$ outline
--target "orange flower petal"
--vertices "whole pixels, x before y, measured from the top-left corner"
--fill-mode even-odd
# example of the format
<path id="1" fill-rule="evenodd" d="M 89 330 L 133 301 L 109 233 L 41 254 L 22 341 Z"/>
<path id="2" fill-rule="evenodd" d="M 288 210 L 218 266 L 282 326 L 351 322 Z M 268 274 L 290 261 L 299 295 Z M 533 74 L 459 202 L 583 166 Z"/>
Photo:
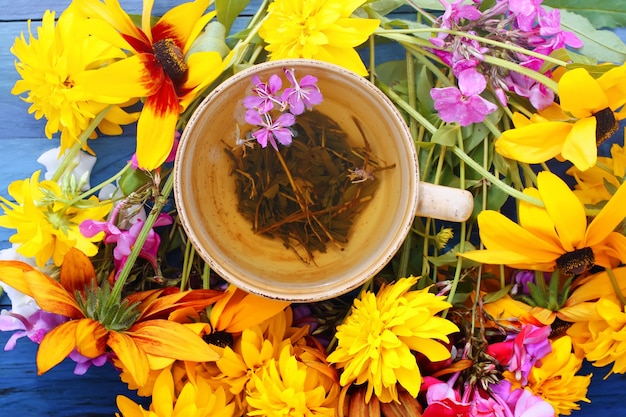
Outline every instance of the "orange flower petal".
<path id="1" fill-rule="evenodd" d="M 77 291 L 83 291 L 87 285 L 91 284 L 96 279 L 96 273 L 90 258 L 81 251 L 75 248 L 71 248 L 65 256 L 61 266 L 60 279 L 61 284 L 69 293 L 73 294 Z"/>
<path id="2" fill-rule="evenodd" d="M 119 362 L 132 377 L 140 387 L 146 384 L 150 370 L 146 353 L 136 344 L 134 339 L 127 334 L 116 332 L 110 332 L 107 344 L 117 356 Z"/>
<path id="3" fill-rule="evenodd" d="M 208 290 L 197 290 L 181 292 L 165 295 L 151 301 L 147 304 L 141 306 L 142 313 L 138 321 L 145 321 L 159 318 L 166 319 L 173 311 L 183 308 L 192 308 L 195 310 L 203 309 L 214 303 L 225 295 L 222 291 L 206 289 Z"/>
<path id="4" fill-rule="evenodd" d="M 198 335 L 184 325 L 166 320 L 151 320 L 135 324 L 127 333 L 139 347 L 147 353 L 152 355 L 181 360 L 186 360 L 198 362 L 205 362 L 219 360 L 219 355 Z"/>
<path id="5" fill-rule="evenodd" d="M 73 295 L 69 293 L 61 284 L 48 276 L 36 270 L 33 270 L 24 274 L 24 278 L 28 283 L 34 298 L 39 306 L 44 310 L 72 318 L 84 318 L 85 316 L 79 307 Z"/>
<path id="6" fill-rule="evenodd" d="M 24 277 L 24 272 L 35 270 L 32 266 L 20 261 L 16 261 L 0 260 L 0 281 L 21 292 L 29 296 L 33 297 L 33 295 L 27 281 Z"/>
<path id="7" fill-rule="evenodd" d="M 78 325 L 76 327 L 76 347 L 79 353 L 89 358 L 95 358 L 105 353 L 109 331 L 99 322 L 92 319 L 86 318 L 78 321 Z"/>
<path id="8" fill-rule="evenodd" d="M 76 329 L 81 320 L 71 320 L 56 327 L 46 334 L 41 342 L 38 350 L 36 359 L 38 371 L 38 375 L 41 375 L 49 370 L 58 364 L 66 358 L 76 346 Z"/>

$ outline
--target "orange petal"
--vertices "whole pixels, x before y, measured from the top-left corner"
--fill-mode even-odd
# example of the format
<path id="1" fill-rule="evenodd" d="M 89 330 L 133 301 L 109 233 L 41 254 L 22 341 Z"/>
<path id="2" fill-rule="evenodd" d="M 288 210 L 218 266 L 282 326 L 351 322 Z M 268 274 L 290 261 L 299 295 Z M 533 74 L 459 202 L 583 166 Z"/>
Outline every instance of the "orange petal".
<path id="1" fill-rule="evenodd" d="M 99 322 L 89 318 L 85 319 L 79 320 L 76 329 L 76 347 L 79 353 L 89 358 L 95 358 L 105 353 L 109 331 Z"/>
<path id="2" fill-rule="evenodd" d="M 25 277 L 25 272 L 35 270 L 32 266 L 20 261 L 16 261 L 0 260 L 0 281 L 21 292 L 29 296 L 33 297 L 31 290 Z"/>
<path id="3" fill-rule="evenodd" d="M 25 273 L 25 278 L 38 305 L 44 310 L 72 318 L 84 318 L 85 316 L 76 302 L 74 295 L 70 294 L 61 284 L 48 276 L 36 270 Z"/>
<path id="4" fill-rule="evenodd" d="M 146 170 L 151 170 L 160 166 L 168 157 L 173 147 L 175 131 L 180 109 L 179 100 L 171 81 L 167 77 L 158 92 L 147 98 L 137 124 L 137 147 L 136 154 L 139 167 Z"/>
<path id="5" fill-rule="evenodd" d="M 141 306 L 142 312 L 138 321 L 145 321 L 159 318 L 166 319 L 173 312 L 179 309 L 186 308 L 192 308 L 195 310 L 203 309 L 213 304 L 225 295 L 221 291 L 206 289 L 208 290 L 198 290 L 179 292 L 162 296 L 148 303 Z"/>
<path id="6" fill-rule="evenodd" d="M 96 279 L 96 273 L 90 258 L 81 251 L 75 248 L 71 248 L 66 254 L 61 266 L 60 279 L 61 285 L 69 292 L 73 294 L 77 291 L 83 291 L 87 285 L 91 284 Z"/>
<path id="7" fill-rule="evenodd" d="M 218 329 L 233 333 L 238 333 L 244 330 L 260 323 L 270 318 L 284 310 L 290 303 L 286 301 L 270 299 L 252 294 L 247 294 L 243 301 L 235 306 L 232 306 L 235 312 L 229 323 L 222 323 L 223 329 Z"/>
<path id="8" fill-rule="evenodd" d="M 40 344 L 37 354 L 36 363 L 37 361 L 38 374 L 41 375 L 55 366 L 65 359 L 72 351 L 76 346 L 76 329 L 81 320 L 70 320 L 56 327 L 46 334 Z"/>
<path id="9" fill-rule="evenodd" d="M 110 332 L 107 344 L 117 356 L 119 362 L 132 377 L 140 387 L 145 385 L 148 379 L 150 369 L 145 351 L 138 346 L 133 338 L 127 334 L 116 332 Z"/>
<path id="10" fill-rule="evenodd" d="M 131 327 L 127 333 L 131 336 L 136 344 L 148 354 L 180 360 L 187 360 L 197 362 L 205 362 L 219 360 L 219 355 L 213 350 L 209 346 L 202 338 L 184 325 L 166 320 L 151 320 L 138 323 Z"/>

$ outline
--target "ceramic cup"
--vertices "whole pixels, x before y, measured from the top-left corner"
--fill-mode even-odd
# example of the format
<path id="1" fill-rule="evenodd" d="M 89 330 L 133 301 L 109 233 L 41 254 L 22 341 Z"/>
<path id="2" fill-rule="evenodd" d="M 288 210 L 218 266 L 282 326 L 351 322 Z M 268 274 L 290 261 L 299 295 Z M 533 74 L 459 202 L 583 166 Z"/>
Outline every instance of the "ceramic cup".
<path id="1" fill-rule="evenodd" d="M 196 250 L 220 276 L 243 290 L 263 296 L 297 302 L 314 301 L 332 298 L 358 287 L 376 274 L 388 263 L 404 241 L 416 215 L 454 221 L 466 221 L 473 209 L 473 198 L 468 191 L 420 182 L 416 152 L 409 129 L 391 101 L 368 80 L 340 67 L 319 61 L 299 59 L 275 61 L 256 65 L 235 74 L 212 91 L 199 106 L 191 117 L 182 135 L 175 162 L 175 200 L 182 224 Z M 230 175 L 232 162 L 225 152 L 226 145 L 235 146 L 236 122 L 242 127 L 245 111 L 242 101 L 252 87 L 251 77 L 257 74 L 264 82 L 274 73 L 282 75 L 282 68 L 294 68 L 297 79 L 307 74 L 316 76 L 325 101 L 314 108 L 337 122 L 349 138 L 362 138 L 354 119 L 358 121 L 377 159 L 396 167 L 375 173 L 379 184 L 372 199 L 356 217 L 348 236 L 348 242 L 340 249 L 328 244 L 327 253 L 314 253 L 315 263 L 305 264 L 279 240 L 253 233 L 251 223 L 238 212 L 234 178 Z M 362 140 L 354 146 L 364 146 Z"/>

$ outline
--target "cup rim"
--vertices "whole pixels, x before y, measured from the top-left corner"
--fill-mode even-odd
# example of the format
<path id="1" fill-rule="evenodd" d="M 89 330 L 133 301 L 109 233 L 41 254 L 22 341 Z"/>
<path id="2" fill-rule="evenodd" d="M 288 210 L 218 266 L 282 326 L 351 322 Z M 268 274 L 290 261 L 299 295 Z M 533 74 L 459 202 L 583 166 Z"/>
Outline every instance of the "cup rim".
<path id="1" fill-rule="evenodd" d="M 399 249 L 410 230 L 417 207 L 419 180 L 419 173 L 417 155 L 408 126 L 390 99 L 368 80 L 342 67 L 322 61 L 303 59 L 288 59 L 266 62 L 243 69 L 224 81 L 206 96 L 190 118 L 182 134 L 174 166 L 175 183 L 174 188 L 175 201 L 181 222 L 191 242 L 203 259 L 225 280 L 248 292 L 271 298 L 298 302 L 317 301 L 332 298 L 355 289 L 374 276 L 387 264 Z M 179 179 L 185 176 L 186 155 L 192 151 L 193 142 L 187 140 L 199 119 L 205 116 L 205 110 L 218 97 L 243 80 L 249 80 L 252 75 L 260 72 L 287 67 L 303 68 L 308 66 L 335 73 L 348 78 L 355 83 L 355 88 L 361 87 L 368 88 L 367 92 L 375 95 L 382 104 L 403 138 L 397 140 L 402 142 L 403 150 L 409 153 L 407 158 L 410 162 L 409 170 L 414 174 L 408 180 L 410 184 L 405 191 L 407 208 L 399 222 L 398 230 L 392 231 L 394 235 L 390 240 L 388 247 L 382 248 L 378 252 L 380 260 L 364 269 L 362 276 L 352 277 L 350 281 L 335 285 L 310 288 L 306 291 L 296 292 L 279 288 L 270 288 L 266 285 L 252 282 L 248 279 L 242 279 L 236 274 L 231 273 L 231 267 L 226 265 L 231 260 L 223 259 L 215 259 L 210 249 L 205 247 L 194 231 L 192 222 L 187 216 L 187 210 L 183 187 Z M 408 145 L 403 142 L 410 141 Z"/>

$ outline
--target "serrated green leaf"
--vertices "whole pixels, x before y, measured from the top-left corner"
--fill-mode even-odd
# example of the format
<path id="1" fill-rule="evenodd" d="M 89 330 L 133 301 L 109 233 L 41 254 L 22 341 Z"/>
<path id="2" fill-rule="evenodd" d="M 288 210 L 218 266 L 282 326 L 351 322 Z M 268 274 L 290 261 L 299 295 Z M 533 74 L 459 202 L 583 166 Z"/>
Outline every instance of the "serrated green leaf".
<path id="1" fill-rule="evenodd" d="M 438 144 L 445 146 L 454 146 L 457 142 L 458 138 L 460 134 L 460 126 L 456 124 L 447 124 L 442 127 L 438 129 L 433 135 L 431 141 Z"/>
<path id="2" fill-rule="evenodd" d="M 249 0 L 216 0 L 215 3 L 218 21 L 225 27 L 227 34 L 231 28 L 233 23 L 238 16 L 245 8 L 249 4 Z"/>
<path id="3" fill-rule="evenodd" d="M 622 0 L 604 0 L 600 1 L 594 0 L 545 0 L 542 4 L 553 8 L 564 9 L 578 14 L 587 18 L 595 28 L 609 28 L 622 27 L 626 26 L 626 3 Z"/>
<path id="4" fill-rule="evenodd" d="M 561 10 L 561 28 L 577 35 L 584 44 L 584 46 L 578 50 L 579 53 L 596 59 L 602 62 L 606 62 L 623 63 L 626 59 L 626 46 L 622 40 L 613 32 L 608 30 L 596 30 L 587 18 L 578 14 L 564 10 Z"/>

